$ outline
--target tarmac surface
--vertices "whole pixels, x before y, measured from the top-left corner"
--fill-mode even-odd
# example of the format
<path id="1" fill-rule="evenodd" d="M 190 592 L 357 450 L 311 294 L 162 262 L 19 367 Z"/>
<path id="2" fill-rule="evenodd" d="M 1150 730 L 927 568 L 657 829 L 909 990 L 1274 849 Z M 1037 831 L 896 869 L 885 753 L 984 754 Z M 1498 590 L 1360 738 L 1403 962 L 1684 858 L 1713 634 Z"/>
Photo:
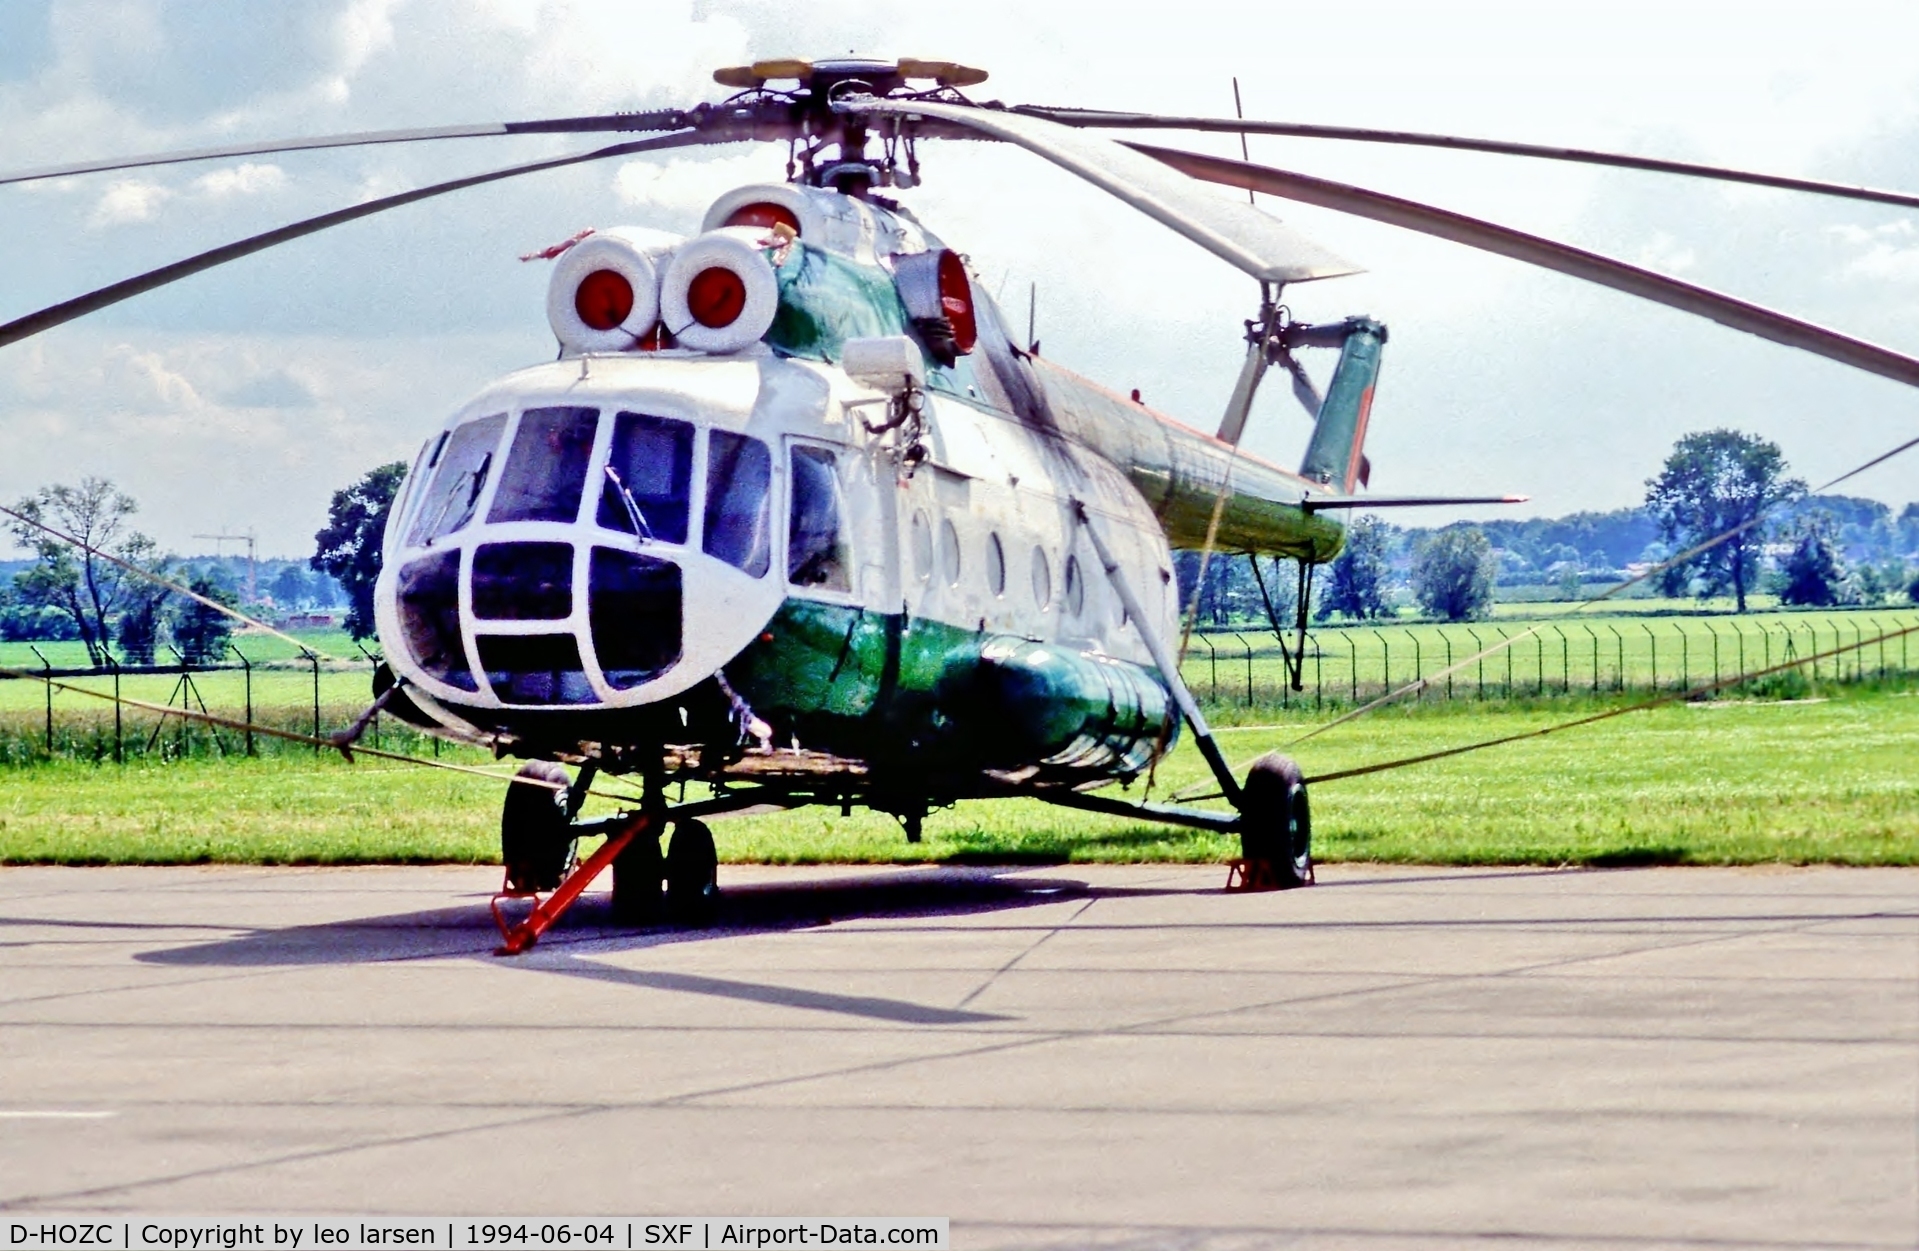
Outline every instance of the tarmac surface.
<path id="1" fill-rule="evenodd" d="M 960 1248 L 1912 1247 L 1919 1242 L 1919 872 L 1903 870 L 1416 870 L 1331 866 L 1311 891 L 1226 896 L 1220 868 L 1063 866 L 1013 869 L 723 869 L 722 924 L 708 931 L 613 932 L 595 896 L 528 957 L 497 959 L 486 903 L 497 869 L 0 869 L 0 1208 L 74 1212 L 949 1216 Z"/>

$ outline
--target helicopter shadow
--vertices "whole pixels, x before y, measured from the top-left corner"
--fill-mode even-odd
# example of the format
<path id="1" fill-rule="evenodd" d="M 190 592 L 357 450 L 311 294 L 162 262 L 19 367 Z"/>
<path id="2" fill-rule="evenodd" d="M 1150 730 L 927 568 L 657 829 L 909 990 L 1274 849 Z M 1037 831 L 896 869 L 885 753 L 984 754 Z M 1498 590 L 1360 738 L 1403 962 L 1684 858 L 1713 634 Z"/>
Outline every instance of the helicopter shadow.
<path id="1" fill-rule="evenodd" d="M 1007 1020 L 1005 1016 L 899 1000 L 676 972 L 623 967 L 592 959 L 593 955 L 820 927 L 841 919 L 932 919 L 1013 911 L 1111 892 L 1065 876 L 1030 877 L 1026 865 L 999 865 L 851 872 L 803 881 L 743 883 L 720 893 L 713 925 L 696 929 L 661 926 L 638 930 L 613 924 L 610 899 L 605 893 L 584 896 L 532 951 L 511 961 L 517 968 L 643 990 L 662 990 L 821 1012 L 904 1025 L 962 1025 Z M 251 930 L 215 941 L 140 953 L 138 961 L 175 967 L 259 968 L 343 965 L 474 957 L 495 951 L 500 938 L 484 900 L 476 897 L 471 904 L 329 923 Z"/>
<path id="2" fill-rule="evenodd" d="M 1095 889 L 1083 880 L 1065 876 L 1034 876 L 1027 864 L 945 866 L 879 871 L 860 869 L 797 881 L 750 882 L 727 886 L 720 892 L 712 924 L 697 928 L 662 925 L 637 929 L 614 921 L 608 893 L 588 892 L 542 938 L 537 951 L 571 948 L 582 951 L 620 951 L 691 942 L 712 942 L 752 934 L 807 929 L 845 920 L 936 918 L 1018 910 L 1096 894 L 1139 893 L 1133 889 Z M 139 961 L 178 967 L 282 967 L 355 964 L 475 956 L 495 951 L 500 939 L 484 895 L 474 895 L 468 904 L 306 925 L 249 929 L 215 940 L 139 953 Z M 525 915 L 526 905 L 507 903 L 509 922 Z"/>

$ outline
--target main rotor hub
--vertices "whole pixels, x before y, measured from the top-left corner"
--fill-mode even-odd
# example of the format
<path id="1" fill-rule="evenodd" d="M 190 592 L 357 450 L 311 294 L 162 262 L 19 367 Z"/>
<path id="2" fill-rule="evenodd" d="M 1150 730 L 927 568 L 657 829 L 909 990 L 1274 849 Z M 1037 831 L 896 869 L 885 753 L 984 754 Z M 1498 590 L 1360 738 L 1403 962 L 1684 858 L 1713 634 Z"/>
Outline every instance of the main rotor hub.
<path id="1" fill-rule="evenodd" d="M 762 107 L 771 101 L 784 106 L 807 146 L 795 152 L 799 168 L 789 170 L 789 178 L 860 197 L 875 186 L 909 187 L 917 184 L 917 162 L 910 135 L 883 135 L 884 151 L 876 159 L 867 153 L 868 127 L 863 118 L 836 110 L 837 103 L 853 97 L 916 98 L 963 102 L 956 89 L 986 81 L 984 70 L 955 63 L 904 58 L 896 61 L 848 57 L 816 61 L 793 59 L 768 60 L 714 71 L 715 82 L 740 89 L 742 94 L 727 103 Z M 837 145 L 837 153 L 826 154 L 828 145 Z"/>

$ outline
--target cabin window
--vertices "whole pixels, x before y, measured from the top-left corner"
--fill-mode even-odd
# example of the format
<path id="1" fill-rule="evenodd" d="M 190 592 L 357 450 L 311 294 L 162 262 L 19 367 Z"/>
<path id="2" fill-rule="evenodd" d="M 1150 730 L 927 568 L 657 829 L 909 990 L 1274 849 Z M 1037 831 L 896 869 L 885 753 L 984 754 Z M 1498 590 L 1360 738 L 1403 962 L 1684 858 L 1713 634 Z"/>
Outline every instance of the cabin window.
<path id="1" fill-rule="evenodd" d="M 534 521 L 573 522 L 578 514 L 597 421 L 597 409 L 571 406 L 528 409 L 522 414 L 500 483 L 488 514 L 488 522 Z"/>
<path id="2" fill-rule="evenodd" d="M 1031 584 L 1035 605 L 1043 611 L 1050 605 L 1052 597 L 1052 588 L 1049 561 L 1043 549 L 1035 545 L 1031 555 Z"/>
<path id="3" fill-rule="evenodd" d="M 767 446 L 759 440 L 717 429 L 710 434 L 703 545 L 705 553 L 757 577 L 765 575 L 770 565 L 771 539 L 770 501 L 771 459 Z"/>
<path id="4" fill-rule="evenodd" d="M 1064 594 L 1066 610 L 1072 615 L 1078 617 L 1083 613 L 1085 605 L 1085 589 L 1081 569 L 1076 557 L 1069 555 L 1065 568 L 1065 581 Z"/>
<path id="5" fill-rule="evenodd" d="M 939 552 L 941 569 L 944 577 L 950 585 L 957 587 L 961 579 L 962 567 L 962 552 L 958 531 L 950 519 L 944 519 L 941 525 L 939 539 Z"/>
<path id="6" fill-rule="evenodd" d="M 910 537 L 914 575 L 920 581 L 930 580 L 934 563 L 934 543 L 930 518 L 923 510 L 916 510 L 912 516 Z"/>
<path id="7" fill-rule="evenodd" d="M 839 591 L 851 590 L 850 561 L 843 529 L 846 509 L 837 456 L 830 449 L 796 444 L 791 450 L 791 501 L 788 542 L 788 580 L 792 585 Z"/>
<path id="8" fill-rule="evenodd" d="M 1006 580 L 1005 557 L 1000 537 L 995 533 L 989 533 L 986 548 L 986 578 L 989 591 L 996 597 L 1004 593 Z"/>
<path id="9" fill-rule="evenodd" d="M 487 481 L 506 421 L 504 413 L 475 420 L 454 430 L 439 460 L 431 487 L 424 496 L 408 539 L 410 545 L 421 545 L 460 529 L 471 520 Z"/>
<path id="10" fill-rule="evenodd" d="M 599 702 L 584 671 L 576 639 L 570 634 L 526 634 L 494 636 L 481 635 L 476 638 L 480 662 L 496 697 L 503 703 L 523 705 L 586 704 Z"/>
<path id="11" fill-rule="evenodd" d="M 622 411 L 616 417 L 597 513 L 598 526 L 659 542 L 679 544 L 686 541 L 690 505 L 693 429 L 687 422 Z"/>
<path id="12" fill-rule="evenodd" d="M 492 620 L 555 620 L 567 618 L 572 612 L 573 547 L 566 543 L 485 543 L 474 549 L 471 596 L 474 617 Z"/>

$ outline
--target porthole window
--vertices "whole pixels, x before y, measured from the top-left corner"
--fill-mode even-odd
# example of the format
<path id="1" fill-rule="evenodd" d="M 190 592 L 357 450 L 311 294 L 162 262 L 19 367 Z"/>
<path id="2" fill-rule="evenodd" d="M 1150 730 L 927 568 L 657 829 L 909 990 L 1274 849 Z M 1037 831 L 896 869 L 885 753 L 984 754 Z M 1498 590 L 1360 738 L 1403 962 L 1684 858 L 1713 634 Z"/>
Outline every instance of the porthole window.
<path id="1" fill-rule="evenodd" d="M 996 533 L 989 533 L 986 546 L 986 578 L 989 591 L 996 596 L 1003 595 L 1006 583 L 1005 557 L 1001 541 Z"/>
<path id="2" fill-rule="evenodd" d="M 911 522 L 910 541 L 914 575 L 920 581 L 929 580 L 933 569 L 934 545 L 930 519 L 924 511 L 915 510 Z"/>
<path id="3" fill-rule="evenodd" d="M 1064 590 L 1066 610 L 1075 617 L 1079 616 L 1084 612 L 1085 590 L 1081 570 L 1076 556 L 1069 556 L 1065 568 L 1065 583 Z"/>
<path id="4" fill-rule="evenodd" d="M 1046 554 L 1041 547 L 1035 546 L 1031 556 L 1031 583 L 1035 605 L 1043 611 L 1051 604 L 1052 590 L 1050 567 Z"/>
<path id="5" fill-rule="evenodd" d="M 959 584 L 962 570 L 961 551 L 959 536 L 952 520 L 942 520 L 939 537 L 939 557 L 941 570 L 947 582 L 955 587 Z"/>

